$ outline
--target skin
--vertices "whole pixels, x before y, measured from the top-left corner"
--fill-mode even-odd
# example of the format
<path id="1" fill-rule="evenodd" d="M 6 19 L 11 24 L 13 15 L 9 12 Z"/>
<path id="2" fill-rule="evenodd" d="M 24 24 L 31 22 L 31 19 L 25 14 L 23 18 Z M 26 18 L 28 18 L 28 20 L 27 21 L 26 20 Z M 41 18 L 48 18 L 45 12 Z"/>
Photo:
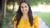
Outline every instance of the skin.
<path id="1" fill-rule="evenodd" d="M 23 17 L 26 19 L 28 19 L 28 14 L 29 8 L 27 4 L 26 3 L 22 3 L 21 6 L 21 12 L 23 13 Z"/>
<path id="2" fill-rule="evenodd" d="M 28 19 L 28 14 L 29 8 L 27 4 L 25 3 L 21 3 L 21 12 L 23 13 L 23 17 L 26 19 Z M 18 22 L 14 21 L 14 26 L 13 24 L 14 28 L 18 27 L 16 25 L 16 23 Z"/>
<path id="3" fill-rule="evenodd" d="M 21 12 L 24 14 L 28 14 L 29 9 L 27 4 L 26 3 L 22 3 L 21 6 Z"/>

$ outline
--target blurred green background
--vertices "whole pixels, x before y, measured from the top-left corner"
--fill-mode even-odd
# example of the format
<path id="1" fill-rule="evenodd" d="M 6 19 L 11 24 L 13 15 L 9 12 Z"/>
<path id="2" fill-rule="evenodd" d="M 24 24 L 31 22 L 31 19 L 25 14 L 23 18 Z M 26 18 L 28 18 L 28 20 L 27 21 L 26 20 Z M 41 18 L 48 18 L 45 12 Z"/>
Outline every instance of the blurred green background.
<path id="1" fill-rule="evenodd" d="M 1 2 L 5 4 L 3 4 L 3 8 L 4 16 L 2 20 L 3 20 L 2 24 L 2 28 L 12 28 L 12 17 L 17 13 L 15 12 L 14 14 L 14 8 L 15 4 L 13 3 L 17 2 L 18 5 L 19 1 L 17 0 L 6 0 L 8 1 L 4 0 L 6 1 L 2 0 L 5 2 Z M 49 27 L 50 28 L 50 12 L 39 12 L 36 14 L 40 17 L 42 17 L 42 18 L 46 23 Z M 31 6 L 37 6 L 38 4 L 39 3 L 44 4 L 45 2 L 46 5 L 50 5 L 50 0 L 28 0 Z M 9 6 L 12 5 L 13 7 L 13 9 L 12 10 L 7 8 L 8 4 Z M 6 6 L 6 7 L 5 8 L 5 6 Z"/>

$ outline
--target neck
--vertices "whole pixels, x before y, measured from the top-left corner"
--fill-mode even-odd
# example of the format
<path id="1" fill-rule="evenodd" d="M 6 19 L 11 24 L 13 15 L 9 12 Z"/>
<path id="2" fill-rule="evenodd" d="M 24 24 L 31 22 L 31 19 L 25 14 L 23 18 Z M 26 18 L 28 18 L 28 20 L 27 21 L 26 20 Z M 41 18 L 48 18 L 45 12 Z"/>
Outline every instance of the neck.
<path id="1" fill-rule="evenodd" d="M 28 14 L 23 14 L 23 16 L 28 16 Z"/>
<path id="2" fill-rule="evenodd" d="M 28 14 L 23 14 L 23 17 L 28 18 Z"/>
<path id="3" fill-rule="evenodd" d="M 23 14 L 24 19 L 28 19 L 28 14 Z"/>

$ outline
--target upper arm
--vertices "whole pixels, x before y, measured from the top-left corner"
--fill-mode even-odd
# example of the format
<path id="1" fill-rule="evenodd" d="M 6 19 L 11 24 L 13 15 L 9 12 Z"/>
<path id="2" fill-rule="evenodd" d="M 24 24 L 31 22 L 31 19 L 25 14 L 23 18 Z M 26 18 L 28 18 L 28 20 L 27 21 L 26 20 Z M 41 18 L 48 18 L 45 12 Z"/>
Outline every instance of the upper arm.
<path id="1" fill-rule="evenodd" d="M 34 16 L 33 19 L 33 26 L 36 28 L 38 27 L 39 17 L 38 16 Z"/>
<path id="2" fill-rule="evenodd" d="M 13 28 L 16 28 L 17 20 L 16 21 L 16 16 L 15 16 L 12 18 Z"/>
<path id="3" fill-rule="evenodd" d="M 16 17 L 15 15 L 12 19 L 12 23 L 15 24 L 13 23 L 17 23 Z"/>
<path id="4" fill-rule="evenodd" d="M 39 21 L 39 17 L 37 16 L 35 16 L 34 19 L 33 23 L 34 21 L 34 25 L 36 25 L 37 26 Z"/>

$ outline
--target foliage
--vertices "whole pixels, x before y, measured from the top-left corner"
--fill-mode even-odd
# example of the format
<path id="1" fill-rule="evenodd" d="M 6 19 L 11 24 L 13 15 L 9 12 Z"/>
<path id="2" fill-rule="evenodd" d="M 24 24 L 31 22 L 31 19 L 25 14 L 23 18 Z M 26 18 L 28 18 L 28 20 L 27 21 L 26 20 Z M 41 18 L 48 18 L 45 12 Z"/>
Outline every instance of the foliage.
<path id="1" fill-rule="evenodd" d="M 50 4 L 50 0 L 29 0 L 30 5 L 37 5 L 39 3 L 44 4 L 42 3 Z M 7 4 L 13 3 L 14 1 L 18 3 L 19 3 L 19 0 L 8 0 Z"/>

